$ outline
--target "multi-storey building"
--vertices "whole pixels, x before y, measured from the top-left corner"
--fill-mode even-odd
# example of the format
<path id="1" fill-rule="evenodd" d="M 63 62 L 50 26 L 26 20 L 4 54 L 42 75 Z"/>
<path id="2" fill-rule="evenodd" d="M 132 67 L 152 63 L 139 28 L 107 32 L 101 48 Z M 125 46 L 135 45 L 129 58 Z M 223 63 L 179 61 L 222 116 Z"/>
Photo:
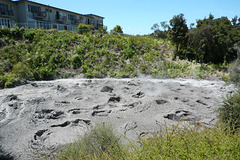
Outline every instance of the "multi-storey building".
<path id="1" fill-rule="evenodd" d="M 16 1 L 6 0 L 0 0 L 0 26 L 5 25 L 3 26 L 13 27 L 16 23 L 19 27 L 36 28 L 53 29 L 73 31 L 77 31 L 78 24 L 80 23 L 92 25 L 97 29 L 103 26 L 103 21 L 104 17 L 92 14 L 81 14 L 74 12 L 38 3 L 27 0 L 20 0 Z"/>

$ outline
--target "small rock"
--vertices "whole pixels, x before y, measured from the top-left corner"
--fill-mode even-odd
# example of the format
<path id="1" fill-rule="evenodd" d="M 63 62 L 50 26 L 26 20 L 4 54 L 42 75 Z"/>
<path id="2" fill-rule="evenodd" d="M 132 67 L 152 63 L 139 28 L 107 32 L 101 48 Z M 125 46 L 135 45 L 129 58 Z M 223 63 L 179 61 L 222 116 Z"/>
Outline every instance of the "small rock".
<path id="1" fill-rule="evenodd" d="M 199 103 L 203 105 L 208 105 L 205 103 L 201 100 L 198 100 L 195 102 Z"/>
<path id="2" fill-rule="evenodd" d="M 113 90 L 114 89 L 110 86 L 105 86 L 99 91 L 102 92 L 107 92 L 111 93 Z"/>
<path id="3" fill-rule="evenodd" d="M 115 103 L 120 102 L 121 98 L 119 97 L 110 97 L 108 101 L 109 102 L 114 102 Z"/>
<path id="4" fill-rule="evenodd" d="M 165 100 L 156 100 L 156 103 L 159 104 L 164 104 L 168 102 Z"/>
<path id="5" fill-rule="evenodd" d="M 145 94 L 141 91 L 136 94 L 131 97 L 137 98 L 141 98 L 145 96 Z"/>

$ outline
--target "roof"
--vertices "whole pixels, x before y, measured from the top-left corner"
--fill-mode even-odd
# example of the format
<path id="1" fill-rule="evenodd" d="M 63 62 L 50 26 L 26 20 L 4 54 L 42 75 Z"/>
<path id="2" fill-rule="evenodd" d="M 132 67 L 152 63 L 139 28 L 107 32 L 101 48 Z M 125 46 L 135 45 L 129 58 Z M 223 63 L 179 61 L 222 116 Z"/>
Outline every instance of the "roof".
<path id="1" fill-rule="evenodd" d="M 24 2 L 28 2 L 34 4 L 43 6 L 54 9 L 59 10 L 66 12 L 68 12 L 72 14 L 76 14 L 80 16 L 84 16 L 89 18 L 93 18 L 93 16 L 100 17 L 98 18 L 103 18 L 103 19 L 105 18 L 97 15 L 91 14 L 82 14 L 75 12 L 74 12 L 67 10 L 51 6 L 35 2 L 28 0 L 16 0 L 18 1 L 13 1 L 11 2 L 19 3 Z"/>

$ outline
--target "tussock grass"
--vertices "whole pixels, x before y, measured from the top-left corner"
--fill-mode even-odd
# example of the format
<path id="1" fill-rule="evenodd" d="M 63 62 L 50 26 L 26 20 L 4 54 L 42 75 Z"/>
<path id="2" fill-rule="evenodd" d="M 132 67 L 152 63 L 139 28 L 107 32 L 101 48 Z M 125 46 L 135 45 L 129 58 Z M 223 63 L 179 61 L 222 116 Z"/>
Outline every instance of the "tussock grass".
<path id="1" fill-rule="evenodd" d="M 231 128 L 231 130 L 236 131 L 234 130 L 240 128 L 240 89 L 238 89 L 236 93 L 227 95 L 226 98 L 224 98 L 222 106 L 218 109 L 218 117 L 220 121 L 227 125 L 227 127 Z"/>
<path id="2" fill-rule="evenodd" d="M 165 134 L 158 135 L 154 135 L 154 137 L 150 139 L 143 139 L 141 143 L 142 147 L 137 150 L 131 158 L 132 159 L 193 159 L 240 159 L 240 142 L 239 138 L 240 134 L 237 131 L 235 135 L 229 132 L 221 127 L 207 128 L 193 127 L 185 127 L 183 128 L 176 128 L 167 130 Z"/>
<path id="3" fill-rule="evenodd" d="M 94 128 L 93 126 L 89 132 L 88 132 L 76 142 L 69 145 L 57 155 L 58 159 L 63 160 L 78 160 L 83 159 L 81 160 L 90 159 L 124 159 L 126 151 L 124 151 L 124 149 L 120 141 L 120 137 L 115 135 L 111 125 L 107 124 L 97 124 Z"/>
<path id="4" fill-rule="evenodd" d="M 240 159 L 240 138 L 239 140 L 240 133 L 238 129 L 233 135 L 230 129 L 226 129 L 223 125 L 219 125 L 212 128 L 209 128 L 197 126 L 188 126 L 182 127 L 176 126 L 172 128 L 166 128 L 166 130 L 160 134 L 155 134 L 150 138 L 140 138 L 140 147 L 135 146 L 131 146 L 131 149 L 121 145 L 119 139 L 113 133 L 111 127 L 107 126 L 107 127 L 101 125 L 94 128 L 80 140 L 68 146 L 58 154 L 58 158 L 62 160 L 74 160 L 89 159 L 100 160 L 104 159 L 107 160 L 124 159 L 128 160 L 151 159 L 155 160 L 166 159 L 200 159 L 198 160 L 207 159 Z"/>

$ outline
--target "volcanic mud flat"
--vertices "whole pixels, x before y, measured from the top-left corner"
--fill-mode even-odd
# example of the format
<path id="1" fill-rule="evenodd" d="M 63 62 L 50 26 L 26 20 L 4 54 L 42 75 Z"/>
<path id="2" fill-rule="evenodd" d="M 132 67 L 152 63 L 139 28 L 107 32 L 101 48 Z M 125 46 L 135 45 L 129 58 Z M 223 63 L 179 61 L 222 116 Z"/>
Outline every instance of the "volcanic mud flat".
<path id="1" fill-rule="evenodd" d="M 87 131 L 91 125 L 98 123 L 111 123 L 117 132 L 123 135 L 129 139 L 135 139 L 139 136 L 144 136 L 152 132 L 156 132 L 160 130 L 161 126 L 168 125 L 174 125 L 180 121 L 191 124 L 197 122 L 206 125 L 213 125 L 216 121 L 216 110 L 220 105 L 222 99 L 225 95 L 235 91 L 234 85 L 227 85 L 221 81 L 215 81 L 184 79 L 139 79 L 65 79 L 50 81 L 40 81 L 10 89 L 6 89 L 0 90 L 0 152 L 10 153 L 14 158 L 22 160 L 38 158 L 42 155 L 53 152 L 57 146 L 66 144 L 72 142 Z"/>

